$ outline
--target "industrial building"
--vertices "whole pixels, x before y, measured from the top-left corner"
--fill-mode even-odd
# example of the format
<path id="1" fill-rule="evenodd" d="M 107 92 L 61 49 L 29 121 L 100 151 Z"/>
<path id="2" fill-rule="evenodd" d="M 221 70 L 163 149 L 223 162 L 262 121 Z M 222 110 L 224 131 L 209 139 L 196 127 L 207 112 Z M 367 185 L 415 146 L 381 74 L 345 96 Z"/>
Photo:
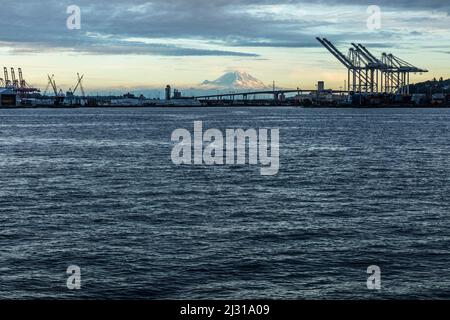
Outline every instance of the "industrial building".
<path id="1" fill-rule="evenodd" d="M 165 100 L 169 101 L 170 99 L 171 101 L 171 86 L 169 85 L 167 85 L 165 91 Z"/>
<path id="2" fill-rule="evenodd" d="M 0 88 L 0 107 L 13 107 L 17 106 L 18 101 L 17 94 L 14 90 L 7 88 Z"/>

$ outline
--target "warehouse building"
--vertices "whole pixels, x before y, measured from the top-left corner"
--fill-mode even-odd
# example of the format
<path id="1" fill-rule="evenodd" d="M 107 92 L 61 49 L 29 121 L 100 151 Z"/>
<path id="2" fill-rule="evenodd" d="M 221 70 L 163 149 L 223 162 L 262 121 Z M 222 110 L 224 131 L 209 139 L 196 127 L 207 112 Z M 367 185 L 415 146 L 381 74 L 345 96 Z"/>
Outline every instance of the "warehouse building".
<path id="1" fill-rule="evenodd" d="M 15 107 L 17 104 L 17 95 L 15 91 L 8 89 L 0 88 L 0 107 Z"/>

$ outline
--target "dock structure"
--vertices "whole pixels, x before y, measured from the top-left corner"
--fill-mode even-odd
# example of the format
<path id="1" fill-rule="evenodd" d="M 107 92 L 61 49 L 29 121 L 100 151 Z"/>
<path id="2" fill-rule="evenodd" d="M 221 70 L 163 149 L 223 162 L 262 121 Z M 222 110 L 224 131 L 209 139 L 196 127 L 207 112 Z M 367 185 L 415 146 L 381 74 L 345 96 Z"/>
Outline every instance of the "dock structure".
<path id="1" fill-rule="evenodd" d="M 0 88 L 10 89 L 16 91 L 18 94 L 23 95 L 37 93 L 39 92 L 39 89 L 35 88 L 28 84 L 26 80 L 24 79 L 22 69 L 18 67 L 18 78 L 16 77 L 16 73 L 14 68 L 10 68 L 10 76 L 7 67 L 3 67 L 3 77 L 4 78 L 0 77 Z"/>
<path id="2" fill-rule="evenodd" d="M 347 55 L 344 54 L 325 38 L 316 38 L 331 54 L 347 68 L 348 74 L 347 91 L 351 91 L 358 94 L 367 93 L 373 94 L 376 93 L 409 95 L 410 77 L 410 73 L 426 73 L 428 70 L 417 67 L 407 62 L 392 54 L 384 53 L 378 58 L 369 51 L 364 45 L 352 43 L 352 47 L 349 50 Z"/>

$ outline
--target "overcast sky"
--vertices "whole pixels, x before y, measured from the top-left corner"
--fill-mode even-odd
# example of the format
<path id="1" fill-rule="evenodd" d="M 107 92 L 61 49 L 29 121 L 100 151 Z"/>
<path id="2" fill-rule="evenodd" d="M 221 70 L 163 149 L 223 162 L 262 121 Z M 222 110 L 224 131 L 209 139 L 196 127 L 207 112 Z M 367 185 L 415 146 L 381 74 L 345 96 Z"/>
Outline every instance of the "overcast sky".
<path id="1" fill-rule="evenodd" d="M 315 40 L 316 36 L 327 37 L 346 53 L 351 42 L 363 42 L 376 53 L 391 52 L 416 65 L 431 70 L 429 74 L 416 76 L 413 80 L 420 80 L 439 76 L 450 77 L 450 1 L 426 0 L 381 0 L 377 1 L 295 0 L 276 1 L 272 0 L 156 0 L 152 1 L 138 0 L 125 1 L 113 0 L 23 0 L 16 2 L 2 2 L 0 13 L 0 66 L 22 67 L 28 82 L 45 87 L 47 73 L 54 74 L 59 85 L 65 90 L 75 82 L 76 72 L 85 73 L 86 87 L 95 90 L 108 87 L 157 87 L 168 83 L 179 87 L 193 86 L 206 79 L 213 80 L 228 70 L 245 70 L 268 84 L 275 80 L 280 86 L 313 88 L 316 80 L 325 80 L 330 88 L 342 86 L 347 71 Z M 66 27 L 67 9 L 72 4 L 81 8 L 81 30 L 71 30 Z M 381 29 L 371 30 L 367 27 L 368 5 L 378 5 L 381 9 Z"/>

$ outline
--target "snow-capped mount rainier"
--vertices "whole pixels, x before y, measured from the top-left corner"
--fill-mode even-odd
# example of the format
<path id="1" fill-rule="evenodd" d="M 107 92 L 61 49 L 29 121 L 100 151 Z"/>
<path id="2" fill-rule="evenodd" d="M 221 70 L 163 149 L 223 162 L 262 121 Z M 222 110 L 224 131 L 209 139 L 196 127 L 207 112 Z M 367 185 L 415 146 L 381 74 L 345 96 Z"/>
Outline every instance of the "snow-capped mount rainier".
<path id="1" fill-rule="evenodd" d="M 213 81 L 209 81 L 207 80 L 202 83 L 200 87 L 211 89 L 264 89 L 269 88 L 263 82 L 257 79 L 246 72 L 238 71 L 234 71 L 226 73 L 217 79 Z"/>

